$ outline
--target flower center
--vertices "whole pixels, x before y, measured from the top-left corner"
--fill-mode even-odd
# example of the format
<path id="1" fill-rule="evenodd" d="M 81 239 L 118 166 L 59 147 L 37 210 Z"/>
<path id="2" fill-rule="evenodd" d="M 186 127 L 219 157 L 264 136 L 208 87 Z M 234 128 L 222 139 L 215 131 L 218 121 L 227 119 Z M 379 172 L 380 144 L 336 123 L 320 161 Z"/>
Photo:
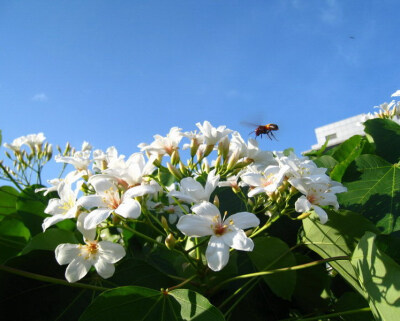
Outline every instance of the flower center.
<path id="1" fill-rule="evenodd" d="M 85 259 L 89 259 L 94 256 L 98 253 L 98 243 L 95 241 L 90 241 L 92 242 L 87 242 L 86 245 L 81 246 L 81 251 L 82 251 L 81 255 L 83 255 Z"/>

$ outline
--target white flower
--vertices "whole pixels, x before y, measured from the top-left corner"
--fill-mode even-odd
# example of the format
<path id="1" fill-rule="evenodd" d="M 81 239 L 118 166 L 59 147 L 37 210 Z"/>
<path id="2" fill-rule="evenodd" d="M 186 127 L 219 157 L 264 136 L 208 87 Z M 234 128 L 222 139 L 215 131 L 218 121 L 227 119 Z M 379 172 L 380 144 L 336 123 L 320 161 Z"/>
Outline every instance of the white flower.
<path id="1" fill-rule="evenodd" d="M 131 198 L 130 189 L 121 195 L 121 191 L 117 187 L 116 181 L 102 175 L 94 175 L 89 180 L 89 182 L 94 188 L 97 194 L 93 195 L 83 196 L 79 201 L 82 206 L 88 209 L 95 207 L 97 208 L 90 212 L 88 216 L 85 218 L 84 225 L 84 229 L 91 229 L 95 227 L 100 223 L 105 220 L 114 212 L 122 217 L 134 219 L 139 217 L 141 213 L 141 207 L 139 202 Z"/>
<path id="2" fill-rule="evenodd" d="M 73 244 L 67 243 L 58 245 L 55 251 L 56 260 L 61 265 L 68 264 L 65 274 L 66 279 L 70 282 L 75 282 L 83 278 L 88 272 L 93 265 L 99 275 L 104 278 L 109 278 L 114 274 L 115 270 L 114 264 L 123 258 L 126 253 L 124 248 L 119 244 L 107 241 L 94 241 L 95 231 L 91 230 L 82 230 L 78 224 L 78 228 L 84 235 L 85 244 Z"/>
<path id="3" fill-rule="evenodd" d="M 295 211 L 302 213 L 307 212 L 313 209 L 318 215 L 322 224 L 326 223 L 328 219 L 327 213 L 319 206 L 324 206 L 328 205 L 332 206 L 337 210 L 339 206 L 335 193 L 345 192 L 347 189 L 337 182 L 331 182 L 335 184 L 329 184 L 306 182 L 301 179 L 290 179 L 289 182 L 298 190 L 303 194 L 295 203 Z"/>
<path id="4" fill-rule="evenodd" d="M 247 172 L 241 175 L 242 181 L 254 188 L 248 192 L 248 196 L 251 197 L 257 194 L 264 193 L 271 193 L 275 191 L 281 184 L 285 175 L 289 169 L 289 166 L 276 166 L 270 165 L 262 173 Z"/>
<path id="5" fill-rule="evenodd" d="M 76 170 L 81 171 L 87 171 L 89 165 L 91 161 L 90 158 L 90 151 L 77 151 L 79 152 L 75 152 L 73 156 L 66 156 L 56 155 L 55 157 L 55 161 L 57 162 L 61 162 L 70 164 L 74 166 Z"/>
<path id="6" fill-rule="evenodd" d="M 175 197 L 188 203 L 198 203 L 204 201 L 209 201 L 211 194 L 217 186 L 219 181 L 220 176 L 215 174 L 215 169 L 208 174 L 207 181 L 205 187 L 200 183 L 193 178 L 192 177 L 188 177 L 181 180 L 179 185 L 181 190 L 177 191 L 172 191 L 168 193 L 168 196 Z"/>
<path id="7" fill-rule="evenodd" d="M 70 183 L 63 180 L 57 187 L 57 189 L 60 199 L 55 199 L 57 198 L 50 199 L 48 205 L 44 211 L 46 214 L 50 214 L 51 216 L 44 219 L 42 226 L 43 232 L 49 227 L 63 220 L 71 218 L 75 218 L 78 210 L 79 202 L 77 202 L 77 195 L 80 187 L 79 184 L 75 191 L 72 191 Z"/>
<path id="8" fill-rule="evenodd" d="M 221 139 L 232 132 L 232 130 L 228 129 L 226 129 L 226 126 L 220 126 L 217 128 L 213 127 L 208 121 L 204 121 L 203 125 L 200 123 L 196 123 L 196 125 L 200 130 L 204 136 L 205 144 L 210 145 L 214 145 L 218 143 Z"/>
<path id="9" fill-rule="evenodd" d="M 15 139 L 14 139 L 12 143 L 11 144 L 5 143 L 2 145 L 6 148 L 13 150 L 15 152 L 19 152 L 21 150 L 21 146 L 25 143 L 27 137 L 23 136 Z"/>
<path id="10" fill-rule="evenodd" d="M 229 257 L 229 249 L 233 248 L 237 250 L 248 251 L 252 251 L 254 246 L 253 241 L 247 237 L 243 229 L 259 226 L 260 222 L 258 218 L 253 213 L 245 212 L 236 213 L 223 220 L 217 207 L 207 201 L 203 203 L 193 206 L 192 211 L 196 214 L 190 214 L 182 216 L 179 220 L 177 226 L 180 231 L 187 236 L 198 237 L 207 236 L 211 235 L 206 252 L 206 257 L 209 267 L 214 271 L 219 271 L 228 263 Z"/>
<path id="11" fill-rule="evenodd" d="M 183 136 L 181 130 L 183 129 L 176 127 L 172 127 L 166 137 L 161 137 L 163 136 L 157 135 L 153 136 L 155 140 L 149 145 L 141 144 L 138 146 L 141 147 L 141 151 L 145 151 L 151 153 L 149 154 L 154 154 L 162 156 L 166 154 L 171 155 L 174 151 L 178 149 L 178 146 Z"/>
<path id="12" fill-rule="evenodd" d="M 398 90 L 392 94 L 391 97 L 400 97 L 400 90 Z"/>

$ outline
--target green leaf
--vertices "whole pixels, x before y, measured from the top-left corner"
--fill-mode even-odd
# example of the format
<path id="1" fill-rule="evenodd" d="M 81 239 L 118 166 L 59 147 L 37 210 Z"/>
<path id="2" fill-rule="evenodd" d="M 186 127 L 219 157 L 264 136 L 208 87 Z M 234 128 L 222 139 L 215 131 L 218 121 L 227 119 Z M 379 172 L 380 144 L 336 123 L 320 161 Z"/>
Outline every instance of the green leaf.
<path id="1" fill-rule="evenodd" d="M 345 292 L 338 300 L 335 305 L 335 312 L 341 312 L 356 311 L 368 307 L 368 304 L 366 300 L 358 294 L 354 292 Z M 340 318 L 346 321 L 373 321 L 374 318 L 371 312 L 367 311 L 357 312 L 354 313 L 341 315 Z"/>
<path id="2" fill-rule="evenodd" d="M 376 234 L 367 231 L 361 239 L 353 254 L 352 263 L 358 275 L 361 286 L 368 295 L 367 298 L 372 311 L 377 320 L 394 321 L 399 320 L 400 312 L 400 266 L 384 253 L 379 250 L 375 243 Z"/>
<path id="3" fill-rule="evenodd" d="M 131 259 L 126 259 L 117 266 L 113 277 L 108 280 L 113 284 L 116 284 L 121 286 L 128 285 L 143 286 L 145 287 L 159 290 L 161 288 L 166 288 L 172 286 L 178 282 L 173 280 L 163 273 L 158 269 L 143 260 L 134 258 L 129 258 Z"/>
<path id="4" fill-rule="evenodd" d="M 389 163 L 380 157 L 375 155 L 362 155 L 356 159 L 357 169 L 362 173 L 360 179 L 356 181 L 344 184 L 349 190 L 345 193 L 338 194 L 339 203 L 351 210 L 356 211 L 361 213 L 372 221 L 385 233 L 389 233 L 400 230 L 400 221 L 399 217 L 400 211 L 400 170 L 398 166 Z"/>
<path id="5" fill-rule="evenodd" d="M 335 151 L 332 156 L 335 159 L 339 162 L 333 169 L 330 174 L 330 177 L 334 180 L 341 182 L 343 176 L 345 172 L 349 166 L 357 157 L 363 153 L 364 147 L 367 144 L 369 144 L 365 137 L 359 135 L 355 135 L 350 138 L 341 144 Z"/>
<path id="6" fill-rule="evenodd" d="M 16 206 L 19 214 L 24 222 L 24 223 L 29 229 L 33 236 L 37 234 L 42 233 L 42 228 L 41 226 L 45 217 L 47 216 L 44 211 L 48 202 L 48 199 L 38 193 L 33 192 L 38 186 L 33 185 L 26 188 L 23 193 L 21 193 L 17 200 Z"/>
<path id="7" fill-rule="evenodd" d="M 2 320 L 17 320 L 66 321 L 77 320 L 96 294 L 97 293 L 91 290 L 50 283 L 22 276 L 17 275 L 4 271 L 0 271 L 0 303 L 2 315 Z M 25 255 L 19 256 L 7 261 L 7 266 L 15 269 L 21 272 L 28 272 L 60 279 L 65 281 L 65 266 L 61 266 L 56 262 L 54 253 L 47 251 L 33 251 Z"/>
<path id="8" fill-rule="evenodd" d="M 400 125 L 393 121 L 388 119 L 383 119 L 377 118 L 369 120 L 364 123 L 365 127 L 365 132 L 371 136 L 372 136 L 376 146 L 376 154 L 380 156 L 389 162 L 394 163 L 398 162 L 400 158 Z"/>
<path id="9" fill-rule="evenodd" d="M 30 236 L 30 232 L 20 220 L 15 219 L 7 217 L 0 222 L 0 244 L 1 248 L 0 253 L 0 264 L 11 258 L 19 254 L 26 244 Z"/>
<path id="10" fill-rule="evenodd" d="M 326 168 L 329 170 L 333 169 L 338 163 L 337 159 L 336 161 L 332 156 L 326 155 L 324 155 L 320 157 L 315 159 L 314 162 L 318 167 Z"/>
<path id="11" fill-rule="evenodd" d="M 19 193 L 17 190 L 10 186 L 4 186 L 0 187 L 0 220 L 5 216 L 16 213 L 16 202 L 19 195 Z"/>
<path id="12" fill-rule="evenodd" d="M 278 238 L 272 237 L 259 237 L 254 240 L 254 251 L 249 252 L 249 256 L 254 265 L 257 267 L 258 271 L 270 270 L 284 267 L 288 267 L 296 265 L 296 260 L 288 245 Z M 296 285 L 296 272 L 294 271 L 285 272 L 263 276 L 264 280 L 275 294 L 280 297 L 285 299 L 290 300 Z"/>
<path id="13" fill-rule="evenodd" d="M 295 290 L 293 294 L 293 301 L 297 306 L 301 306 L 301 310 L 307 313 L 312 313 L 317 315 L 322 314 L 326 311 L 328 311 L 330 298 L 323 295 L 325 293 L 329 293 L 329 290 L 331 279 L 327 271 L 326 266 L 320 264 L 309 268 L 303 269 L 297 271 L 297 280 Z M 297 253 L 295 255 L 297 264 L 305 264 L 313 261 L 310 257 Z"/>
<path id="14" fill-rule="evenodd" d="M 82 321 L 99 321 L 118 320 L 122 321 L 126 320 L 133 321 L 139 320 L 144 321 L 162 320 L 167 321 L 183 320 L 210 321 L 223 321 L 224 319 L 220 311 L 209 303 L 207 299 L 201 295 L 193 291 L 185 289 L 179 289 L 168 292 L 158 291 L 142 287 L 132 286 L 118 288 L 104 292 L 86 309 L 79 320 Z"/>
<path id="15" fill-rule="evenodd" d="M 365 231 L 369 231 L 378 232 L 375 226 L 368 220 L 361 215 L 357 213 L 343 210 L 339 211 L 327 210 L 329 221 L 325 224 L 321 224 L 318 218 L 308 218 L 303 221 L 304 236 L 301 241 L 318 254 L 324 259 L 339 256 L 350 256 L 357 244 L 360 238 L 364 235 Z M 344 260 L 328 262 L 344 279 L 364 297 L 366 296 L 363 289 L 359 285 L 357 276 L 351 263 L 345 259 Z"/>
<path id="16" fill-rule="evenodd" d="M 45 250 L 54 251 L 56 247 L 60 244 L 65 243 L 71 243 L 75 244 L 79 243 L 73 232 L 62 230 L 55 228 L 51 228 L 42 233 L 38 234 L 34 236 L 23 250 L 21 254 L 26 254 L 33 250 Z"/>

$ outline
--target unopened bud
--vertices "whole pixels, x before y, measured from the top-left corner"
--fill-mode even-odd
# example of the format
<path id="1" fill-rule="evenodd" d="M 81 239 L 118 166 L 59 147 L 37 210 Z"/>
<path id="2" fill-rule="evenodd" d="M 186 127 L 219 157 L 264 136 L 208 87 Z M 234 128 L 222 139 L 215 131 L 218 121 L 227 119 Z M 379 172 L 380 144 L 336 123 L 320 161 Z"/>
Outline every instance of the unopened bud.
<path id="1" fill-rule="evenodd" d="M 167 220 L 164 216 L 161 216 L 161 223 L 165 231 L 168 232 L 169 230 L 169 228 Z"/>
<path id="2" fill-rule="evenodd" d="M 195 156 L 200 145 L 198 139 L 194 138 L 191 140 L 190 149 L 190 154 L 192 158 Z"/>
<path id="3" fill-rule="evenodd" d="M 306 218 L 311 215 L 311 212 L 305 212 L 296 217 L 297 220 L 302 220 Z"/>
<path id="4" fill-rule="evenodd" d="M 215 205 L 218 209 L 220 205 L 220 203 L 219 199 L 217 195 L 215 195 L 213 202 L 214 206 Z"/>
<path id="5" fill-rule="evenodd" d="M 183 177 L 179 170 L 171 164 L 172 163 L 167 162 L 167 167 L 169 171 L 173 176 L 179 180 L 183 178 Z"/>
<path id="6" fill-rule="evenodd" d="M 227 170 L 232 170 L 230 169 L 234 168 L 238 161 L 239 157 L 239 153 L 240 152 L 237 151 L 233 152 L 229 158 L 227 168 Z"/>
<path id="7" fill-rule="evenodd" d="M 204 159 L 201 165 L 202 171 L 208 173 L 210 172 L 210 167 L 208 162 L 207 159 Z"/>
<path id="8" fill-rule="evenodd" d="M 229 152 L 229 146 L 230 144 L 228 136 L 225 136 L 225 137 L 221 139 L 218 145 L 218 154 L 222 156 L 224 160 L 227 156 Z"/>
<path id="9" fill-rule="evenodd" d="M 175 247 L 176 241 L 176 240 L 172 233 L 169 233 L 165 240 L 165 244 L 167 248 L 171 250 L 172 249 Z"/>
<path id="10" fill-rule="evenodd" d="M 184 165 L 182 161 L 179 161 L 179 168 L 180 172 L 184 175 L 182 176 L 189 176 L 188 173 L 188 172 L 185 165 Z"/>
<path id="11" fill-rule="evenodd" d="M 213 151 L 214 145 L 207 145 L 204 151 L 203 157 L 206 157 Z"/>
<path id="12" fill-rule="evenodd" d="M 174 166 L 178 164 L 180 160 L 180 156 L 178 150 L 174 150 L 171 155 L 171 162 L 173 166 L 174 164 Z"/>
<path id="13" fill-rule="evenodd" d="M 219 171 L 221 163 L 221 155 L 218 155 L 217 160 L 216 158 L 215 163 L 214 165 L 217 173 Z"/>
<path id="14" fill-rule="evenodd" d="M 159 168 L 161 167 L 161 163 L 162 157 L 163 156 L 159 157 L 153 161 L 153 165 Z"/>
<path id="15" fill-rule="evenodd" d="M 268 195 L 271 200 L 275 201 L 277 200 L 279 196 L 277 192 L 275 191 L 269 194 Z"/>
<path id="16" fill-rule="evenodd" d="M 297 193 L 297 189 L 293 186 L 291 186 L 289 190 L 290 195 L 293 195 Z"/>

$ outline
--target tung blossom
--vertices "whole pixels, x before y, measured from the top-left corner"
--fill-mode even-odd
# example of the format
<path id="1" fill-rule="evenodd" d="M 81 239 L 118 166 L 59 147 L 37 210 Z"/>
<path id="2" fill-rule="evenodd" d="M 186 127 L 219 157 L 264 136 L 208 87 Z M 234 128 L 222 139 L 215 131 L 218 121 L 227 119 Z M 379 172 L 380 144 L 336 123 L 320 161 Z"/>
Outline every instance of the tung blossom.
<path id="1" fill-rule="evenodd" d="M 86 215 L 85 213 L 80 215 L 77 226 L 79 230 L 83 233 L 85 244 L 76 244 L 66 243 L 58 245 L 55 251 L 56 260 L 61 265 L 69 264 L 64 275 L 69 282 L 75 282 L 83 278 L 89 271 L 93 265 L 99 275 L 104 278 L 109 278 L 114 274 L 115 270 L 114 264 L 123 258 L 126 253 L 124 248 L 119 244 L 107 241 L 95 241 L 95 230 L 85 230 L 82 226 L 82 222 Z"/>
<path id="2" fill-rule="evenodd" d="M 122 217 L 127 218 L 135 219 L 139 217 L 141 213 L 141 207 L 139 202 L 131 198 L 130 189 L 121 195 L 121 192 L 116 185 L 115 181 L 103 175 L 96 175 L 89 178 L 89 182 L 94 188 L 97 194 L 93 195 L 83 196 L 80 200 L 80 204 L 84 207 L 88 209 L 95 207 L 97 208 L 90 212 L 85 219 L 84 224 L 84 229 L 92 229 L 105 220 L 114 212 Z"/>
<path id="3" fill-rule="evenodd" d="M 193 214 L 183 215 L 179 220 L 177 226 L 180 231 L 185 235 L 194 237 L 211 236 L 206 251 L 206 257 L 209 268 L 215 271 L 220 271 L 229 262 L 229 249 L 233 248 L 237 250 L 248 251 L 252 251 L 254 246 L 252 239 L 248 238 L 243 230 L 258 226 L 260 223 L 259 219 L 252 213 L 246 212 L 241 212 L 231 215 L 225 219 L 221 218 L 220 212 L 216 206 L 208 202 L 203 202 L 192 207 Z"/>
<path id="4" fill-rule="evenodd" d="M 300 213 L 307 212 L 314 210 L 320 218 L 320 222 L 323 224 L 327 222 L 328 218 L 327 214 L 324 209 L 320 207 L 329 205 L 334 207 L 335 209 L 339 209 L 339 204 L 336 197 L 335 193 L 339 193 L 347 191 L 346 187 L 343 187 L 340 183 L 336 182 L 331 182 L 334 184 L 322 184 L 314 183 L 310 182 L 306 183 L 301 179 L 291 179 L 290 182 L 293 186 L 303 194 L 295 203 L 295 210 Z"/>
<path id="5" fill-rule="evenodd" d="M 173 190 L 168 193 L 168 196 L 177 198 L 188 203 L 198 203 L 204 201 L 209 201 L 212 193 L 217 186 L 219 181 L 220 176 L 215 174 L 215 170 L 213 170 L 208 174 L 207 181 L 205 187 L 201 186 L 203 185 L 194 179 L 195 178 L 189 177 L 185 178 L 180 181 L 180 191 Z"/>
<path id="6" fill-rule="evenodd" d="M 226 129 L 226 126 L 220 126 L 217 128 L 213 127 L 208 121 L 204 121 L 203 125 L 200 123 L 196 123 L 196 125 L 204 136 L 205 144 L 208 145 L 214 145 L 218 143 L 222 138 L 226 136 L 232 132 L 232 130 L 228 129 Z"/>

